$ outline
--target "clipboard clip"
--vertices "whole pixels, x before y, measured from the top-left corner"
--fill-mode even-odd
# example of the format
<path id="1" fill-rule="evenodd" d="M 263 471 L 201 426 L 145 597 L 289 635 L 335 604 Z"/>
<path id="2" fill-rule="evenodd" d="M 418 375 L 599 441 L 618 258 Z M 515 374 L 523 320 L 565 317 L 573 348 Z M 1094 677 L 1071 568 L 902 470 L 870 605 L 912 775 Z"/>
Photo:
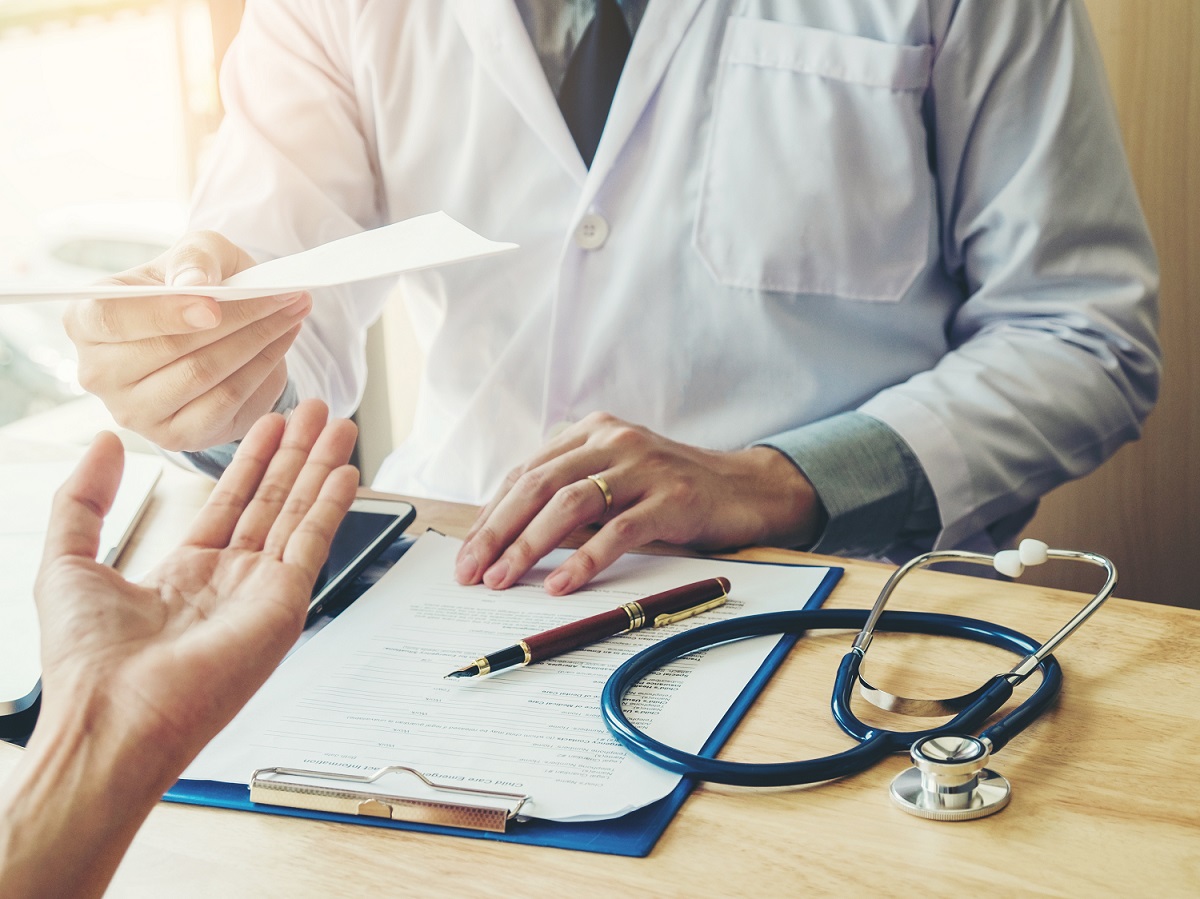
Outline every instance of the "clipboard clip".
<path id="1" fill-rule="evenodd" d="M 276 767 L 255 770 L 250 781 L 250 802 L 307 810 L 373 817 L 502 833 L 531 797 L 527 794 L 478 789 L 434 782 L 412 767 L 396 765 L 382 768 L 370 774 L 350 774 L 342 772 Z M 348 786 L 376 784 L 393 775 L 408 775 L 416 779 L 416 790 L 407 794 L 379 788 L 364 790 Z"/>

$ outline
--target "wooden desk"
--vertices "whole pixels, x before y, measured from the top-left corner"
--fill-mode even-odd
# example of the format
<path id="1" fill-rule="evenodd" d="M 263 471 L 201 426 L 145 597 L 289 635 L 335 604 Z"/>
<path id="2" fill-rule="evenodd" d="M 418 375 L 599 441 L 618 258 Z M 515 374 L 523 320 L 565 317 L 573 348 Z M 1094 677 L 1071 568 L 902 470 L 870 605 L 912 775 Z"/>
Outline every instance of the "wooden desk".
<path id="1" fill-rule="evenodd" d="M 1013 782 L 1012 804 L 994 817 L 962 824 L 924 822 L 891 806 L 886 787 L 908 761 L 898 756 L 854 778 L 808 788 L 757 791 L 717 786 L 699 786 L 648 858 L 637 859 L 168 804 L 154 810 L 114 879 L 110 896 L 335 896 L 348 895 L 659 896 L 802 895 L 807 891 L 893 895 L 925 893 L 1200 896 L 1200 792 L 1195 775 L 1195 749 L 1200 743 L 1200 696 L 1195 667 L 1200 654 L 1200 612 L 1112 599 L 1059 652 L 1067 680 L 1058 705 L 998 756 L 992 766 Z M 851 639 L 843 633 L 804 638 L 725 749 L 727 758 L 773 762 L 826 754 L 848 745 L 826 710 L 834 670 Z M 1045 639 L 1083 603 L 1082 595 L 924 571 L 913 577 L 918 588 L 897 596 L 897 607 L 958 612 L 1001 622 Z M 1011 666 L 1011 657 L 973 644 L 884 635 L 872 646 L 872 672 L 883 685 L 924 695 L 944 695 Z M 122 567 L 140 572 L 172 544 L 207 492 L 205 481 L 172 468 L 136 535 Z M 769 550 L 752 550 L 736 558 L 842 564 L 846 572 L 829 605 L 870 606 L 889 570 L 882 566 Z M 463 534 L 473 512 L 465 507 L 419 501 L 416 528 Z M 13 768 L 21 750 L 0 742 L 0 777 Z M 893 668 L 926 666 L 922 683 Z"/>

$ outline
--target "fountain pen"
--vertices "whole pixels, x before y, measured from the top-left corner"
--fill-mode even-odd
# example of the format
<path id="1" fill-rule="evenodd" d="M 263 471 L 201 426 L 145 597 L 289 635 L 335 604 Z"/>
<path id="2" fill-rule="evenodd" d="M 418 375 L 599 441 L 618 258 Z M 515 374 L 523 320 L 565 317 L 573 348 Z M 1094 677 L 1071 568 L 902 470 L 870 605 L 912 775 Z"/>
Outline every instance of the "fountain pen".
<path id="1" fill-rule="evenodd" d="M 490 674 L 509 668 L 526 665 L 595 643 L 614 635 L 638 630 L 650 623 L 655 628 L 671 624 L 718 607 L 726 602 L 731 585 L 727 578 L 717 577 L 679 587 L 624 604 L 614 609 L 530 636 L 514 645 L 482 657 L 450 673 L 446 677 L 472 677 Z"/>

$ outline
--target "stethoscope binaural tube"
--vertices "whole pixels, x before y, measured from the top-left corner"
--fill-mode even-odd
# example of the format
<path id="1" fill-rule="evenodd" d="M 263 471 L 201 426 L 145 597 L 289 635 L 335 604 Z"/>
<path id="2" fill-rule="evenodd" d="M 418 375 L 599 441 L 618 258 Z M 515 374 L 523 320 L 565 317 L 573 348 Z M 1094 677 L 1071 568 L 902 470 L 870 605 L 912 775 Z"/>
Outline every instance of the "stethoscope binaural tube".
<path id="1" fill-rule="evenodd" d="M 621 707 L 623 697 L 633 686 L 655 670 L 686 655 L 727 642 L 772 634 L 802 634 L 808 630 L 863 628 L 870 610 L 815 609 L 746 616 L 704 626 L 665 639 L 629 659 L 612 674 L 602 691 L 601 710 L 606 725 L 617 740 L 634 754 L 670 771 L 701 780 L 741 786 L 789 786 L 831 780 L 866 770 L 890 753 L 908 751 L 914 742 L 927 736 L 973 733 L 1004 705 L 1021 679 L 1002 674 L 992 679 L 976 700 L 951 720 L 934 728 L 910 732 L 896 732 L 872 728 L 860 721 L 849 706 L 861 654 L 852 651 L 842 658 L 831 703 L 837 724 L 860 743 L 855 747 L 827 757 L 782 763 L 760 764 L 724 761 L 682 751 L 652 738 L 629 722 Z M 884 612 L 876 616 L 878 630 L 960 638 L 986 643 L 1023 656 L 1039 651 L 1040 643 L 1007 627 L 964 617 L 921 612 Z M 1063 684 L 1061 667 L 1053 656 L 1044 656 L 1036 668 L 1043 677 L 1037 689 L 1017 708 L 979 735 L 996 750 L 1034 721 L 1054 700 Z"/>

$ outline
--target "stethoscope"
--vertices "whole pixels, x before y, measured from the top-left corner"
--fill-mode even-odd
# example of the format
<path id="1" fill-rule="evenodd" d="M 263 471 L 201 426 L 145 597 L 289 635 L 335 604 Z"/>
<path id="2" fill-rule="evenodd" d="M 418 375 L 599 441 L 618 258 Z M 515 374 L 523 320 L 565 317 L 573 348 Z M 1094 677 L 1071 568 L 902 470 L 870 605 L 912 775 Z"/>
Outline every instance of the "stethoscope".
<path id="1" fill-rule="evenodd" d="M 788 786 L 831 780 L 864 771 L 891 753 L 908 751 L 915 765 L 894 778 L 889 791 L 895 803 L 912 814 L 937 820 L 969 820 L 997 812 L 1008 803 L 1012 787 L 1004 777 L 985 767 L 991 756 L 1032 723 L 1052 704 L 1062 686 L 1062 669 L 1051 653 L 1111 595 L 1118 577 L 1112 561 L 1095 553 L 1050 549 L 1040 541 L 1024 539 L 1018 548 L 989 555 L 963 551 L 936 551 L 917 556 L 891 575 L 870 611 L 813 608 L 733 618 L 672 636 L 635 655 L 615 671 L 603 689 L 601 705 L 605 723 L 616 739 L 635 754 L 663 768 L 694 779 L 744 786 Z M 809 630 L 862 628 L 838 668 L 831 703 L 834 720 L 859 744 L 843 752 L 820 758 L 772 764 L 729 762 L 685 752 L 653 739 L 630 722 L 621 708 L 624 695 L 650 673 L 682 657 L 727 642 L 764 635 L 801 634 Z M 1027 566 L 1039 565 L 1050 559 L 1083 561 L 1105 568 L 1107 580 L 1093 598 L 1045 644 L 1007 627 L 970 618 L 932 613 L 882 611 L 898 585 L 909 572 L 935 564 L 953 562 L 989 565 L 1008 577 L 1018 578 Z M 876 630 L 961 638 L 988 644 L 1023 657 L 1009 672 L 995 675 L 973 692 L 943 700 L 910 699 L 888 693 L 868 683 L 862 670 L 866 654 Z M 900 732 L 868 726 L 851 709 L 851 698 L 856 682 L 864 698 L 884 710 L 922 717 L 953 716 L 945 724 L 923 730 Z M 1037 670 L 1042 682 L 1018 707 L 980 732 L 1021 683 Z"/>

